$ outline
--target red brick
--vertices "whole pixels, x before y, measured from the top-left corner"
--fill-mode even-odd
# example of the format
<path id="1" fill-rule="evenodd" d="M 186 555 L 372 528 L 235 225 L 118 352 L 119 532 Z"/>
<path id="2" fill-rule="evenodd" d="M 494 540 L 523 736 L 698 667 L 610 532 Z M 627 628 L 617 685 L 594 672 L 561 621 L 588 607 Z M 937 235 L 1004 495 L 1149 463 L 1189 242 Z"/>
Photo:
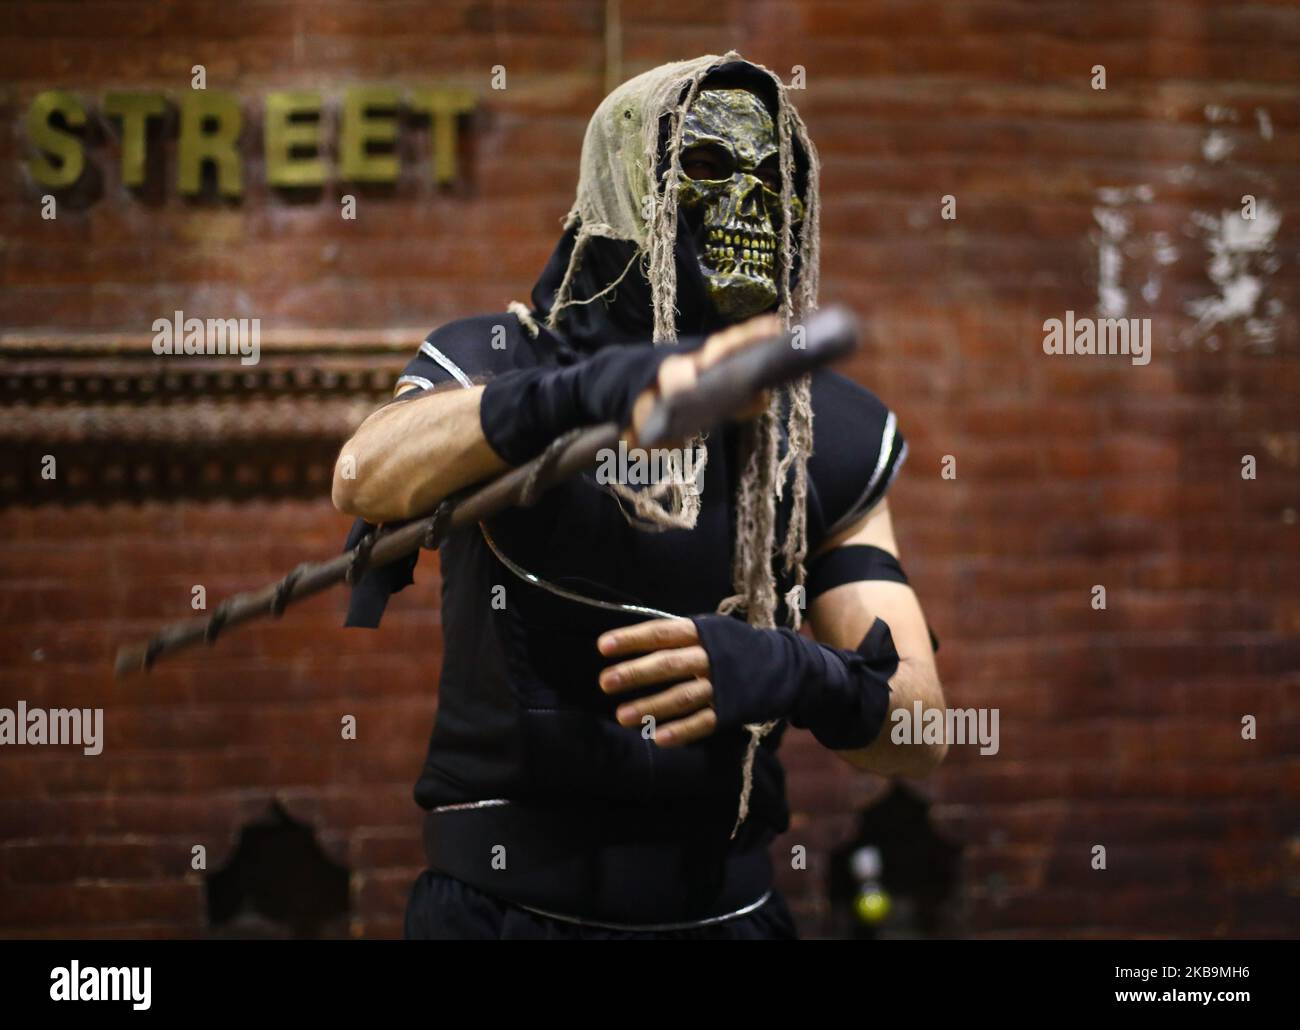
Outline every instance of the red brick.
<path id="1" fill-rule="evenodd" d="M 689 54 L 713 36 L 782 72 L 803 64 L 809 88 L 794 95 L 823 157 L 823 303 L 846 302 L 870 318 L 875 338 L 844 369 L 895 409 L 912 453 L 890 496 L 905 565 L 943 645 L 938 659 L 949 705 L 999 708 L 1003 749 L 992 758 L 959 746 L 930 781 L 936 825 L 963 844 L 962 931 L 975 936 L 1284 936 L 1285 864 L 1300 792 L 1300 626 L 1297 468 L 1300 302 L 1295 276 L 1271 275 L 1264 299 L 1282 304 L 1271 352 L 1252 345 L 1238 325 L 1189 345 L 1187 304 L 1211 294 L 1204 243 L 1186 231 L 1193 213 L 1231 209 L 1249 185 L 1283 214 L 1274 252 L 1286 268 L 1300 241 L 1300 109 L 1293 103 L 1300 16 L 1290 4 L 1166 4 L 1154 22 L 1142 6 L 1020 2 L 848 4 L 831 0 L 715 6 L 671 0 L 623 11 L 625 74 Z M 571 0 L 488 9 L 472 0 L 450 0 L 432 16 L 418 0 L 259 4 L 233 19 L 215 7 L 93 0 L 69 20 L 59 6 L 25 1 L 0 8 L 0 67 L 14 126 L 38 89 L 73 88 L 98 117 L 105 88 L 185 89 L 193 62 L 240 97 L 246 116 L 245 201 L 230 208 L 183 202 L 174 192 L 175 139 L 162 144 L 168 178 L 157 201 L 127 196 L 118 181 L 115 143 L 90 143 L 105 196 L 44 222 L 25 172 L 0 191 L 0 325 L 65 332 L 104 331 L 139 341 L 155 316 L 178 307 L 249 311 L 278 329 L 409 328 L 410 345 L 366 360 L 391 379 L 429 327 L 526 297 L 571 203 L 585 120 L 603 92 L 600 6 Z M 196 842 L 224 861 L 241 827 L 278 799 L 355 873 L 351 936 L 399 936 L 406 892 L 421 863 L 418 812 L 409 793 L 437 707 L 439 572 L 430 554 L 377 632 L 342 631 L 343 594 L 314 598 L 276 623 L 241 628 L 213 650 L 196 649 L 135 680 L 110 679 L 115 648 L 189 612 L 189 588 L 203 582 L 210 603 L 337 550 L 350 521 L 319 500 L 12 505 L 0 513 L 0 702 L 106 708 L 106 752 L 92 759 L 69 749 L 6 750 L 0 762 L 0 929 L 8 936 L 202 936 L 202 886 L 178 865 Z M 402 125 L 402 178 L 388 194 L 362 190 L 356 222 L 338 218 L 339 182 L 304 200 L 267 189 L 258 137 L 267 89 L 321 88 L 332 118 L 346 86 L 367 81 L 466 83 L 481 97 L 464 142 L 464 181 L 438 190 L 428 180 L 428 128 Z M 792 732 L 781 750 L 791 777 L 792 827 L 776 845 L 778 880 L 807 936 L 831 933 L 836 924 L 823 892 L 831 854 L 854 836 L 856 814 L 887 788 Z M 1121 280 L 1135 316 L 1153 318 L 1153 362 L 1044 356 L 1041 323 L 1066 311 L 1096 314 L 1099 189 L 1150 184 L 1152 200 L 1121 205 L 1130 222 Z M 1109 846 L 1108 890 L 1092 890 L 1091 843 Z M 0 159 L 20 168 L 27 142 L 19 131 L 0 135 Z M 1200 155 L 1212 126 L 1235 147 L 1218 165 Z M 809 871 L 796 874 L 781 860 L 793 842 L 809 847 Z M 1180 256 L 1161 266 L 1151 242 L 1166 232 Z M 268 360 L 326 365 L 337 356 L 311 352 Z M 487 90 L 487 72 L 505 63 L 511 88 Z M 357 715 L 359 740 L 338 739 L 341 714 Z M 1210 125 L 1210 103 L 1230 105 L 1239 120 Z M 1259 479 L 1239 480 L 1244 453 L 1259 458 Z M 1240 740 L 1241 715 L 1258 717 L 1258 740 Z M 1088 88 L 1094 63 L 1107 66 L 1108 90 Z M 943 195 L 958 197 L 958 219 L 938 218 Z M 939 479 L 945 454 L 958 456 L 958 480 Z M 1096 583 L 1108 587 L 1107 611 L 1088 605 Z M 1268 110 L 1274 137 L 1260 137 L 1255 109 Z"/>

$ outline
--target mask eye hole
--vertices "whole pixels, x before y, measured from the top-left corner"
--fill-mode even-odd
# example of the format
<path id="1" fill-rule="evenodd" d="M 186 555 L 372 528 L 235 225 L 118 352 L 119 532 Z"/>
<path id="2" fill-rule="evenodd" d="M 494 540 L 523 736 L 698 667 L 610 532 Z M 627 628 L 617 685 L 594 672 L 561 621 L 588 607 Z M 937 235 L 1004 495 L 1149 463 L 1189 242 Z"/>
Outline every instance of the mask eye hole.
<path id="1" fill-rule="evenodd" d="M 729 153 L 721 147 L 714 144 L 699 144 L 685 150 L 681 159 L 683 173 L 693 180 L 716 181 L 729 179 L 735 171 L 734 161 Z"/>
<path id="2" fill-rule="evenodd" d="M 762 183 L 764 188 L 779 195 L 782 187 L 782 179 L 777 155 L 772 155 L 763 161 L 753 173 Z"/>

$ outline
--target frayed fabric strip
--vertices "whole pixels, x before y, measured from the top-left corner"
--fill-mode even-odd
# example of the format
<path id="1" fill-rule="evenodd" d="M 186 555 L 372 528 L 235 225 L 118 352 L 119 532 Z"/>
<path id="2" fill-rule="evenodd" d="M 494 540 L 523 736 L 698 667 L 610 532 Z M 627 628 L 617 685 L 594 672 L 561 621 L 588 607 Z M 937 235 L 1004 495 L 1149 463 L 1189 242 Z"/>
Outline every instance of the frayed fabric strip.
<path id="1" fill-rule="evenodd" d="M 521 302 L 513 300 L 507 304 L 507 310 L 516 316 L 529 336 L 536 339 L 540 332 L 540 326 L 527 306 Z"/>

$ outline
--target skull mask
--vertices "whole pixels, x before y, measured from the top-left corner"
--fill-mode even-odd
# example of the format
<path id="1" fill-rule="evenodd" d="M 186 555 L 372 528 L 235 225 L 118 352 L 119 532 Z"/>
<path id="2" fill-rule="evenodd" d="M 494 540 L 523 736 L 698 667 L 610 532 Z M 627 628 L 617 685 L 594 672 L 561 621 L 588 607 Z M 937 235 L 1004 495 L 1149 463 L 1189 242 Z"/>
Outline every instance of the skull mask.
<path id="1" fill-rule="evenodd" d="M 778 144 L 773 118 L 757 95 L 742 89 L 703 89 L 683 119 L 679 202 L 691 227 L 710 298 L 721 315 L 735 322 L 769 310 L 777 301 L 778 231 L 781 224 L 781 182 Z M 797 196 L 792 197 L 792 228 L 802 220 L 803 206 Z"/>

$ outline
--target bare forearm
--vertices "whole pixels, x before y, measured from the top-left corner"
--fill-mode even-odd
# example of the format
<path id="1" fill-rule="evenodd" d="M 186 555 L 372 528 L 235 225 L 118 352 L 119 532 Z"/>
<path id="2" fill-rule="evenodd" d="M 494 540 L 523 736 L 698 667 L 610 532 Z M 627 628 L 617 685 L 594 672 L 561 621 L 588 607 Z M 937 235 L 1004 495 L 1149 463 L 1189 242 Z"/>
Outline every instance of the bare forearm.
<path id="1" fill-rule="evenodd" d="M 894 712 L 906 711 L 910 720 L 915 702 L 920 700 L 923 710 L 944 707 L 943 693 L 932 661 L 927 658 L 907 658 L 900 655 L 899 668 L 890 681 L 891 694 L 889 714 L 877 740 L 863 749 L 835 753 L 858 769 L 884 775 L 903 775 L 917 777 L 928 775 L 942 762 L 947 750 L 947 743 L 927 744 L 916 741 L 895 742 L 891 731 L 895 724 Z"/>
<path id="2" fill-rule="evenodd" d="M 780 332 L 779 318 L 765 314 L 708 337 L 703 346 L 678 352 L 650 347 L 621 346 L 608 348 L 578 365 L 552 368 L 537 366 L 546 379 L 515 379 L 489 397 L 488 417 L 494 442 L 486 440 L 480 409 L 485 387 L 445 390 L 387 406 L 372 414 L 344 446 L 335 467 L 332 496 L 336 508 L 374 523 L 426 515 L 442 499 L 465 486 L 502 473 L 511 467 L 500 455 L 513 455 L 518 465 L 572 426 L 615 421 L 628 426 L 633 438 L 661 392 L 688 389 L 698 374 L 729 354 Z M 641 387 L 634 399 L 628 387 Z M 493 385 L 508 381 L 502 376 Z"/>
<path id="3" fill-rule="evenodd" d="M 483 435 L 478 414 L 482 387 L 430 394 L 380 409 L 368 417 L 342 449 L 335 467 L 332 498 L 337 509 L 375 523 L 409 518 L 430 512 L 441 499 L 467 485 L 505 471 L 508 467 L 494 452 Z"/>
<path id="4" fill-rule="evenodd" d="M 877 616 L 888 624 L 899 656 L 898 668 L 890 679 L 890 705 L 883 728 L 873 743 L 866 748 L 834 752 L 857 768 L 883 775 L 925 776 L 940 764 L 946 753 L 946 745 L 906 741 L 895 742 L 891 733 L 894 713 L 901 710 L 912 714 L 914 703 L 919 700 L 923 709 L 942 708 L 945 702 L 934 660 L 934 654 L 925 618 L 915 594 L 909 586 L 891 582 L 862 582 L 843 585 L 817 598 L 810 609 L 810 621 L 816 639 L 837 648 L 855 649 Z"/>

